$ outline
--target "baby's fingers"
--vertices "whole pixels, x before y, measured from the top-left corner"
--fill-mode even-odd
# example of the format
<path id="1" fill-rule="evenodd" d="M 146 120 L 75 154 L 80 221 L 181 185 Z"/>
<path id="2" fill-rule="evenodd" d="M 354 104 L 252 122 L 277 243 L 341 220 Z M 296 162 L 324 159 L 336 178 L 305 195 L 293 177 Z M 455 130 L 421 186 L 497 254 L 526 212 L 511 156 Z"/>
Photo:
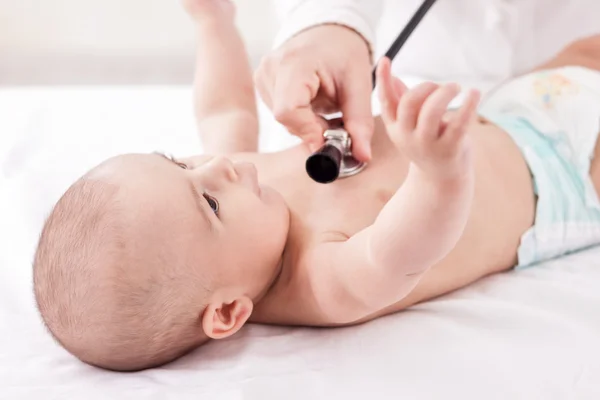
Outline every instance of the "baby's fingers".
<path id="1" fill-rule="evenodd" d="M 404 83 L 399 79 L 397 77 L 393 76 L 392 78 L 393 82 L 393 87 L 396 93 L 401 97 L 408 89 Z"/>
<path id="2" fill-rule="evenodd" d="M 419 115 L 417 128 L 419 134 L 428 139 L 436 139 L 441 132 L 442 124 L 442 119 L 447 110 L 450 103 L 458 94 L 460 91 L 460 87 L 455 84 L 449 84 L 443 86 L 434 92 L 425 102 Z"/>
<path id="3" fill-rule="evenodd" d="M 406 88 L 398 79 L 394 79 L 391 74 L 391 61 L 387 58 L 383 58 L 379 63 L 377 69 L 377 80 L 379 83 L 378 95 L 382 111 L 382 117 L 388 122 L 394 121 L 396 118 L 396 112 L 400 98 L 406 89 Z"/>
<path id="4" fill-rule="evenodd" d="M 444 133 L 444 140 L 451 142 L 456 142 L 464 135 L 470 123 L 475 117 L 480 98 L 480 92 L 476 90 L 471 90 L 466 97 L 464 103 L 448 124 Z"/>
<path id="5" fill-rule="evenodd" d="M 420 84 L 403 95 L 399 103 L 397 114 L 397 121 L 402 132 L 404 133 L 413 132 L 416 128 L 419 115 L 424 103 L 430 95 L 438 89 L 438 85 L 431 82 L 427 82 Z"/>

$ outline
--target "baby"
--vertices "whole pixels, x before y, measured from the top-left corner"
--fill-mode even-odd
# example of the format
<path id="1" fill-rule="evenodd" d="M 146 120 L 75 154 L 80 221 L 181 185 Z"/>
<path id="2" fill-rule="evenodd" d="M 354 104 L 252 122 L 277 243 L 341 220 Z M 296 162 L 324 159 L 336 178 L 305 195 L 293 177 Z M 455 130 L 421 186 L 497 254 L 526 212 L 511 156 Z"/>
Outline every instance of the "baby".
<path id="1" fill-rule="evenodd" d="M 35 297 L 42 317 L 53 337 L 67 350 L 85 363 L 112 370 L 131 371 L 167 364 L 209 340 L 231 337 L 247 322 L 312 326 L 342 326 L 362 323 L 452 291 L 497 272 L 526 266 L 600 243 L 600 205 L 596 193 L 600 183 L 600 167 L 596 160 L 600 105 L 600 36 L 576 42 L 538 70 L 502 85 L 479 106 L 478 93 L 470 92 L 460 110 L 448 111 L 448 105 L 461 89 L 456 85 L 421 84 L 409 90 L 390 73 L 390 61 L 383 59 L 377 69 L 382 116 L 376 120 L 371 163 L 361 174 L 323 186 L 309 179 L 303 166 L 310 152 L 304 144 L 277 153 L 257 154 L 258 125 L 252 76 L 240 37 L 235 29 L 233 4 L 222 0 L 185 0 L 184 5 L 197 25 L 198 53 L 195 86 L 195 105 L 200 135 L 208 152 L 221 155 L 178 159 L 156 154 L 131 154 L 110 158 L 74 183 L 56 204 L 42 231 L 34 262 Z"/>

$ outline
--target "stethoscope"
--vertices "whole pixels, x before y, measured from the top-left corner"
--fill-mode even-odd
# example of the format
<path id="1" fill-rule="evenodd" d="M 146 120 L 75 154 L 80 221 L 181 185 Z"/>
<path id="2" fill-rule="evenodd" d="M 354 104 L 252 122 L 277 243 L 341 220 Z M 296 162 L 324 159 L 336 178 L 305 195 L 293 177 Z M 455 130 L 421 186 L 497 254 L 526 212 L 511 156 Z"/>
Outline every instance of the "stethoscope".
<path id="1" fill-rule="evenodd" d="M 345 129 L 341 118 L 327 119 L 328 128 L 323 134 L 325 141 L 324 145 L 317 151 L 307 158 L 306 163 L 306 171 L 313 180 L 319 183 L 329 183 L 333 182 L 339 178 L 345 178 L 358 174 L 366 167 L 366 163 L 360 162 L 353 157 L 351 151 L 351 140 L 349 135 Z M 392 60 L 406 42 L 421 21 L 436 1 L 437 0 L 424 0 L 421 5 L 395 40 L 387 51 L 384 56 Z M 376 85 L 376 65 L 372 73 L 372 90 L 374 90 Z"/>

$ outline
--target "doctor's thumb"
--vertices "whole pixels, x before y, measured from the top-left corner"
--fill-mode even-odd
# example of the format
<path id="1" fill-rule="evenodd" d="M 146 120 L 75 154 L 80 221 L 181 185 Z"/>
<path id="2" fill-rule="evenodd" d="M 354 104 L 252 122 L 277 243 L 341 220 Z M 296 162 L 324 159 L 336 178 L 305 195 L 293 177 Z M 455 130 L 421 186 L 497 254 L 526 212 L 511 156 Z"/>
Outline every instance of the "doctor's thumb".
<path id="1" fill-rule="evenodd" d="M 352 142 L 352 154 L 357 160 L 365 162 L 370 161 L 372 155 L 371 152 L 371 141 L 374 130 L 374 125 L 372 117 L 368 119 L 345 119 L 344 123 L 345 129 L 350 135 Z"/>
<path id="2" fill-rule="evenodd" d="M 341 111 L 345 129 L 349 134 L 352 140 L 352 152 L 354 157 L 360 161 L 366 162 L 370 160 L 371 156 L 371 141 L 374 131 L 374 119 L 372 115 L 371 100 L 371 86 L 370 71 L 367 64 L 365 68 L 355 68 L 346 78 L 344 84 L 340 87 L 339 98 Z"/>

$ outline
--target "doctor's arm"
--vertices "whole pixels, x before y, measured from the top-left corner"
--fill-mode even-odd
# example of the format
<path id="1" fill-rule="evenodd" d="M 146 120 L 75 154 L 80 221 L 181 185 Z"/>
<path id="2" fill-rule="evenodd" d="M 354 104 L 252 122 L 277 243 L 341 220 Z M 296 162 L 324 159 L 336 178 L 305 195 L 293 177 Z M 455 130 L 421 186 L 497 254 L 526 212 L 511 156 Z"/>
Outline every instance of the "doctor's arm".
<path id="1" fill-rule="evenodd" d="M 373 224 L 343 242 L 324 243 L 316 251 L 309 278 L 314 295 L 326 319 L 333 323 L 351 323 L 401 301 L 413 290 L 426 271 L 447 256 L 461 237 L 469 216 L 474 190 L 474 174 L 469 139 L 465 133 L 468 125 L 474 117 L 479 95 L 472 91 L 461 108 L 450 120 L 443 119 L 448 105 L 460 90 L 456 85 L 439 86 L 428 82 L 408 91 L 399 80 L 391 77 L 389 61 L 383 60 L 378 71 L 383 119 L 390 138 L 402 153 L 411 161 L 407 178 L 401 187 L 384 207 Z"/>

